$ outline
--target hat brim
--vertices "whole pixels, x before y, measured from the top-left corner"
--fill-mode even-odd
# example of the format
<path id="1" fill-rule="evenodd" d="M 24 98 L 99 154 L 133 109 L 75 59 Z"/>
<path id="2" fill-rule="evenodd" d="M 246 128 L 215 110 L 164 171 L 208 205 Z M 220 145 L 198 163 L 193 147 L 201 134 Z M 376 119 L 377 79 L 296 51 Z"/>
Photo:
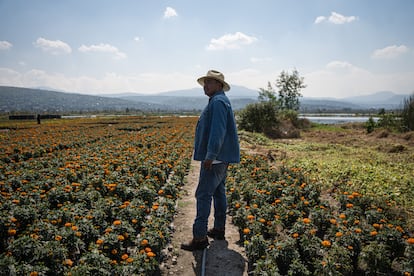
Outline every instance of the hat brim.
<path id="1" fill-rule="evenodd" d="M 228 91 L 230 90 L 230 85 L 224 81 L 218 78 L 216 78 L 213 76 L 204 76 L 199 78 L 198 77 L 197 82 L 202 86 L 204 86 L 204 83 L 205 79 L 214 79 L 218 81 L 223 84 L 223 91 L 227 92 Z"/>

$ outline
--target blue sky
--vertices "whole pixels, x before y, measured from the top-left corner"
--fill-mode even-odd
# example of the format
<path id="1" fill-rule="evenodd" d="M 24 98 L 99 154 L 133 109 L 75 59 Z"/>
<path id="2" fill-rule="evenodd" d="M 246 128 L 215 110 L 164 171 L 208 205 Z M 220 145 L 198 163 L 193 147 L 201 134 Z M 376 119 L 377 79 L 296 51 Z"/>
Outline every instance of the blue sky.
<path id="1" fill-rule="evenodd" d="M 253 89 L 266 88 L 268 82 L 274 83 L 282 70 L 290 72 L 296 68 L 307 86 L 301 93 L 307 97 L 344 97 L 369 94 L 380 91 L 392 91 L 399 94 L 410 94 L 414 92 L 414 0 L 300 0 L 290 1 L 268 0 L 225 0 L 218 1 L 174 0 L 167 1 L 147 0 L 72 0 L 68 1 L 46 0 L 0 0 L 0 85 L 27 87 L 45 87 L 72 92 L 95 94 L 130 92 L 151 93 L 185 89 L 197 87 L 196 79 L 211 69 L 221 70 L 231 85 L 240 85 Z"/>

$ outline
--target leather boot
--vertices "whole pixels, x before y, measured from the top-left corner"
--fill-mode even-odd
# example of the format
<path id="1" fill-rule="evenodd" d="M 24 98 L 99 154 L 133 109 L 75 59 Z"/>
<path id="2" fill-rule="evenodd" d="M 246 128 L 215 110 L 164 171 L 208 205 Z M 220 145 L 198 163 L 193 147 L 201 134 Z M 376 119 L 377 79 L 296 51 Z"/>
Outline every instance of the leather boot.
<path id="1" fill-rule="evenodd" d="M 181 249 L 189 251 L 202 250 L 208 246 L 209 244 L 207 237 L 199 239 L 197 239 L 193 238 L 190 242 L 181 244 Z"/>

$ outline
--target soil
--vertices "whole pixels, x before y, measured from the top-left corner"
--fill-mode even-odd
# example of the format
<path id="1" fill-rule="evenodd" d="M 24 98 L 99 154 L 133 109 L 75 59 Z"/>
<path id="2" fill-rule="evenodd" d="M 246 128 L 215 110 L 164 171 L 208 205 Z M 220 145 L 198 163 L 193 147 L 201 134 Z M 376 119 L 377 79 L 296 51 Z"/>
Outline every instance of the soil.
<path id="1" fill-rule="evenodd" d="M 162 264 L 160 269 L 161 275 L 176 275 L 183 276 L 202 275 L 203 251 L 199 251 L 191 252 L 180 249 L 181 243 L 190 241 L 192 237 L 192 227 L 196 212 L 196 207 L 195 192 L 198 182 L 198 176 L 200 167 L 200 163 L 196 161 L 192 161 L 191 167 L 186 179 L 186 183 L 183 188 L 182 195 L 178 203 L 178 210 L 173 222 L 175 229 L 171 244 L 167 250 L 168 259 Z M 229 215 L 227 218 L 225 240 L 217 240 L 209 239 L 210 245 L 205 251 L 206 256 L 204 260 L 205 266 L 204 275 L 225 276 L 234 276 L 247 275 L 247 261 L 243 246 L 238 245 L 240 238 L 238 229 L 231 223 L 232 219 Z M 212 219 L 213 209 L 208 223 L 212 226 Z"/>

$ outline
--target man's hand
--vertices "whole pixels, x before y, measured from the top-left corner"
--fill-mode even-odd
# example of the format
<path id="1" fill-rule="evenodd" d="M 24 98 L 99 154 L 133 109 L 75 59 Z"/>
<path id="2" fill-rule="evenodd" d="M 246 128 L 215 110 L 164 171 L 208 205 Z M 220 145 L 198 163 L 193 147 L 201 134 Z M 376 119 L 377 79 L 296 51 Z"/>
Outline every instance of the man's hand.
<path id="1" fill-rule="evenodd" d="M 212 169 L 213 161 L 214 160 L 204 160 L 203 163 L 204 169 L 208 170 Z"/>

